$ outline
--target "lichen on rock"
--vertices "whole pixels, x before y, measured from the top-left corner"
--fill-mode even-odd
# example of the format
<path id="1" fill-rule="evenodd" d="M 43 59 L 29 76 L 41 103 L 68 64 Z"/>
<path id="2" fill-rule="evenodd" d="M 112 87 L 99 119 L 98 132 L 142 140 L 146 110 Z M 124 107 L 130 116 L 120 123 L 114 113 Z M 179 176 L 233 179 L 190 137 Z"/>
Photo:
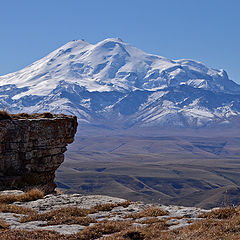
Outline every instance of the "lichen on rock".
<path id="1" fill-rule="evenodd" d="M 77 118 L 74 116 L 69 116 L 60 114 L 62 115 L 54 115 L 50 118 L 43 118 L 39 117 L 33 118 L 17 119 L 13 118 L 0 121 L 0 190 L 15 189 L 27 190 L 35 187 L 39 187 L 46 193 L 52 193 L 56 186 L 54 182 L 55 172 L 56 170 L 64 160 L 64 154 L 67 144 L 72 143 L 77 129 Z"/>

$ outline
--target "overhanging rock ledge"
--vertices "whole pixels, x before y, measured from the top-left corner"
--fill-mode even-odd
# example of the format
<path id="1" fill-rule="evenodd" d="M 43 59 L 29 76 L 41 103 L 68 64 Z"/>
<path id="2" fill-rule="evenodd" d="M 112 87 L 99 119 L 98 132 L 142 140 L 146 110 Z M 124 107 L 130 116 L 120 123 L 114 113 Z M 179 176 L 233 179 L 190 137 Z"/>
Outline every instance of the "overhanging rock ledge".
<path id="1" fill-rule="evenodd" d="M 37 187 L 43 190 L 45 194 L 53 192 L 56 186 L 54 182 L 55 174 L 56 170 L 64 160 L 64 154 L 67 144 L 74 142 L 74 136 L 77 130 L 77 118 L 73 116 L 64 115 L 53 115 L 53 118 L 20 119 L 16 119 L 0 120 L 0 190 L 15 189 L 27 190 L 32 188 Z"/>

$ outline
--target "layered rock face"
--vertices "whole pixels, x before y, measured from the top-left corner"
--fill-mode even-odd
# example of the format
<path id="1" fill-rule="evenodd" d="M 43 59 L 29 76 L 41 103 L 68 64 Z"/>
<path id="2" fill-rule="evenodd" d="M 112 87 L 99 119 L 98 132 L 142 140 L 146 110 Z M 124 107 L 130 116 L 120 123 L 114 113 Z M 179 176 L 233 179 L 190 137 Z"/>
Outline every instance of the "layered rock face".
<path id="1" fill-rule="evenodd" d="M 9 189 L 19 189 L 26 190 L 35 187 L 39 187 L 46 193 L 52 193 L 56 186 L 54 182 L 55 172 L 56 170 L 64 160 L 64 154 L 67 144 L 72 143 L 77 129 L 77 118 L 73 116 L 60 115 L 56 115 L 52 118 L 23 119 L 11 120 L 0 120 L 0 190 Z"/>

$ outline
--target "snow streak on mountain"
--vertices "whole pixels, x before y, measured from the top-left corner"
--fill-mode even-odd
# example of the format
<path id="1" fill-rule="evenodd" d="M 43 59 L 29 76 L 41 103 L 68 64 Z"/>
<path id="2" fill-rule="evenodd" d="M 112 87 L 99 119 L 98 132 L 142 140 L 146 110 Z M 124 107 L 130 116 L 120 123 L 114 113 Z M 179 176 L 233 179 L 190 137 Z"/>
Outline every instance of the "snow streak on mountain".
<path id="1" fill-rule="evenodd" d="M 11 112 L 41 112 L 46 111 L 78 115 L 79 121 L 89 124 L 103 124 L 126 127 L 137 126 L 159 126 L 198 127 L 216 123 L 228 123 L 231 117 L 240 115 L 240 86 L 229 79 L 225 71 L 212 69 L 199 62 L 185 59 L 172 60 L 159 56 L 146 53 L 124 42 L 120 39 L 107 39 L 94 45 L 81 40 L 72 41 L 20 71 L 0 76 L 0 108 L 7 109 Z"/>

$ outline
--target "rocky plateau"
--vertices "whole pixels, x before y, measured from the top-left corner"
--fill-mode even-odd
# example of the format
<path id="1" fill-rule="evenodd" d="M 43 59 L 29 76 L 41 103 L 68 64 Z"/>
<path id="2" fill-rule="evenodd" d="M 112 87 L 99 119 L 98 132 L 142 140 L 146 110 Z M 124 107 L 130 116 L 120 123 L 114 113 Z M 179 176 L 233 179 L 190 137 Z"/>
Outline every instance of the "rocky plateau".
<path id="1" fill-rule="evenodd" d="M 110 206 L 115 204 L 115 206 L 108 209 L 100 209 L 94 213 L 91 213 L 86 216 L 91 219 L 91 223 L 82 225 L 78 224 L 54 224 L 50 225 L 45 221 L 35 221 L 21 222 L 20 219 L 25 215 L 5 212 L 0 212 L 0 218 L 7 222 L 10 226 L 10 230 L 26 230 L 30 231 L 37 230 L 49 230 L 54 231 L 62 235 L 68 235 L 77 233 L 88 227 L 91 227 L 98 223 L 115 221 L 120 222 L 131 222 L 132 226 L 138 228 L 144 228 L 148 226 L 147 222 L 156 221 L 166 221 L 169 230 L 176 229 L 187 226 L 202 219 L 197 216 L 202 213 L 211 211 L 193 207 L 170 206 L 166 206 L 159 204 L 144 204 L 140 202 L 129 202 L 125 205 L 126 200 L 119 198 L 100 195 L 63 194 L 48 194 L 43 199 L 27 202 L 16 202 L 11 205 L 26 207 L 40 214 L 49 212 L 53 210 L 62 209 L 72 207 L 77 207 L 83 209 L 90 209 L 97 206 Z M 144 216 L 134 217 L 134 215 L 151 208 L 160 209 L 166 214 L 159 214 L 159 216 Z M 0 195 L 5 194 L 21 194 L 24 192 L 17 190 L 13 191 L 2 191 Z"/>

